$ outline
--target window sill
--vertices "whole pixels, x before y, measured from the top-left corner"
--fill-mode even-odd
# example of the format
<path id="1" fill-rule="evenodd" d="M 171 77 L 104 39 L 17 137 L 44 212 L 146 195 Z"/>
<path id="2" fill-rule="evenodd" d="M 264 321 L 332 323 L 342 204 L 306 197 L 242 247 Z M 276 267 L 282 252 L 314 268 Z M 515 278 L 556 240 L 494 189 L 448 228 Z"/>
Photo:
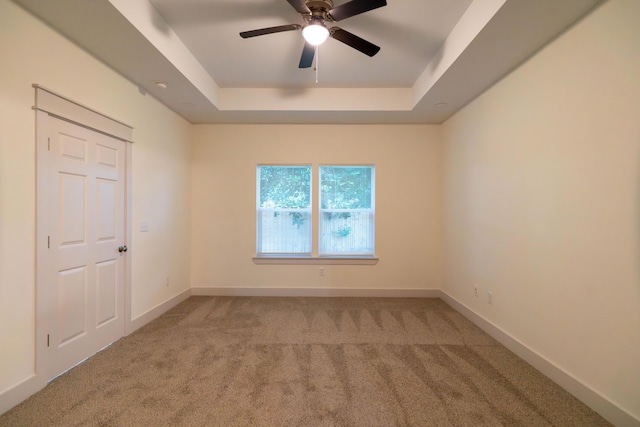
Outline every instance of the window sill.
<path id="1" fill-rule="evenodd" d="M 378 263 L 378 258 L 372 257 L 285 257 L 263 256 L 261 257 L 253 257 L 254 264 L 261 265 L 374 265 Z"/>

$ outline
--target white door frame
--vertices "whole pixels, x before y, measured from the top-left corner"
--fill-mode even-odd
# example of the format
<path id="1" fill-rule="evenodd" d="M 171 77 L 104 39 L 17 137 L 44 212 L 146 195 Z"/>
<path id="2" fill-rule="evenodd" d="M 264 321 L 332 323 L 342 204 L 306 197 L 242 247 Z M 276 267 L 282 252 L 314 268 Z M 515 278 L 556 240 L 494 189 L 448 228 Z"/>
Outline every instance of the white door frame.
<path id="1" fill-rule="evenodd" d="M 48 326 L 52 321 L 52 314 L 48 312 L 46 303 L 43 299 L 42 292 L 49 262 L 48 251 L 49 241 L 47 213 L 47 192 L 50 184 L 47 180 L 48 162 L 48 129 L 50 117 L 55 117 L 126 142 L 125 163 L 125 244 L 131 248 L 132 225 L 131 157 L 132 127 L 73 101 L 39 85 L 33 85 L 35 89 L 36 133 L 36 230 L 35 343 L 35 375 L 41 384 L 46 384 L 49 371 L 48 361 L 46 356 L 48 344 Z M 125 281 L 124 286 L 124 307 L 120 307 L 124 314 L 124 336 L 132 332 L 131 315 L 131 252 L 127 251 L 124 255 Z"/>

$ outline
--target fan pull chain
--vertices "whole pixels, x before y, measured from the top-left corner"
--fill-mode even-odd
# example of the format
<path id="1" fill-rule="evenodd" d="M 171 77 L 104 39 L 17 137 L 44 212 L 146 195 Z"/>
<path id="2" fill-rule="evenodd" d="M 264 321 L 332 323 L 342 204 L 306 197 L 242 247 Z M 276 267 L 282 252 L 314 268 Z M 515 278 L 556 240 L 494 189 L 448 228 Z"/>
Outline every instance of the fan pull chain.
<path id="1" fill-rule="evenodd" d="M 315 69 L 316 79 L 316 83 L 317 85 L 319 81 L 318 77 L 319 69 L 319 45 L 315 47 L 316 51 L 315 53 L 316 63 Z"/>

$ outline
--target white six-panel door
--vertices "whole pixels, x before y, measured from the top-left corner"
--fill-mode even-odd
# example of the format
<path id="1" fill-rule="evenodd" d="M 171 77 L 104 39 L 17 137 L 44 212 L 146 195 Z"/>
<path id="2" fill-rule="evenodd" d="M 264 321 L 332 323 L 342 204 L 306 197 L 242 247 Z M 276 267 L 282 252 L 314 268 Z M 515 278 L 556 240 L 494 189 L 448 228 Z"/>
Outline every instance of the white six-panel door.
<path id="1" fill-rule="evenodd" d="M 47 272 L 41 289 L 46 293 L 45 303 L 49 310 L 47 332 L 47 377 L 53 378 L 124 335 L 125 237 L 125 176 L 126 142 L 50 116 L 48 121 L 48 166 L 47 177 L 49 190 L 48 203 L 48 253 Z"/>

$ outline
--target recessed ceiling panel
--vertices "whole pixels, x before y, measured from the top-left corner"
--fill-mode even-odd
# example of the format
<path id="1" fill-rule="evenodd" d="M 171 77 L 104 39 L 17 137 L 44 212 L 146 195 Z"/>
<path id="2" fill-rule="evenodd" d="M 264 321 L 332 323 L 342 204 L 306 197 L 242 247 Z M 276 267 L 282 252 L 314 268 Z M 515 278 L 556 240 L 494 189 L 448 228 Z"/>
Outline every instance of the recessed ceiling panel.
<path id="1" fill-rule="evenodd" d="M 243 39 L 240 32 L 273 26 L 305 23 L 286 0 L 14 0 L 102 61 L 192 123 L 441 123 L 500 79 L 600 4 L 604 0 L 387 0 L 387 5 L 328 25 L 337 26 L 382 47 L 377 55 L 371 58 L 334 39 L 329 39 L 319 49 L 317 68 L 298 69 L 304 43 L 299 29 Z M 334 0 L 334 7 L 346 4 L 349 0 Z M 155 81 L 167 82 L 165 88 L 156 87 Z"/>
<path id="2" fill-rule="evenodd" d="M 300 31 L 285 32 L 245 39 L 238 34 L 243 31 L 288 24 L 305 24 L 302 19 L 286 0 L 254 0 L 250 2 L 233 0 L 150 0 L 156 9 L 212 76 L 220 87 L 267 87 L 288 88 L 315 85 L 315 72 L 313 68 L 300 70 L 298 66 L 304 42 Z M 470 4 L 472 0 L 389 0 L 388 5 L 335 23 L 327 23 L 328 27 L 338 26 L 381 47 L 381 52 L 371 58 L 333 39 L 327 40 L 319 49 L 318 87 L 411 87 L 437 52 L 446 38 Z M 334 6 L 345 4 L 347 0 L 334 0 Z"/>

